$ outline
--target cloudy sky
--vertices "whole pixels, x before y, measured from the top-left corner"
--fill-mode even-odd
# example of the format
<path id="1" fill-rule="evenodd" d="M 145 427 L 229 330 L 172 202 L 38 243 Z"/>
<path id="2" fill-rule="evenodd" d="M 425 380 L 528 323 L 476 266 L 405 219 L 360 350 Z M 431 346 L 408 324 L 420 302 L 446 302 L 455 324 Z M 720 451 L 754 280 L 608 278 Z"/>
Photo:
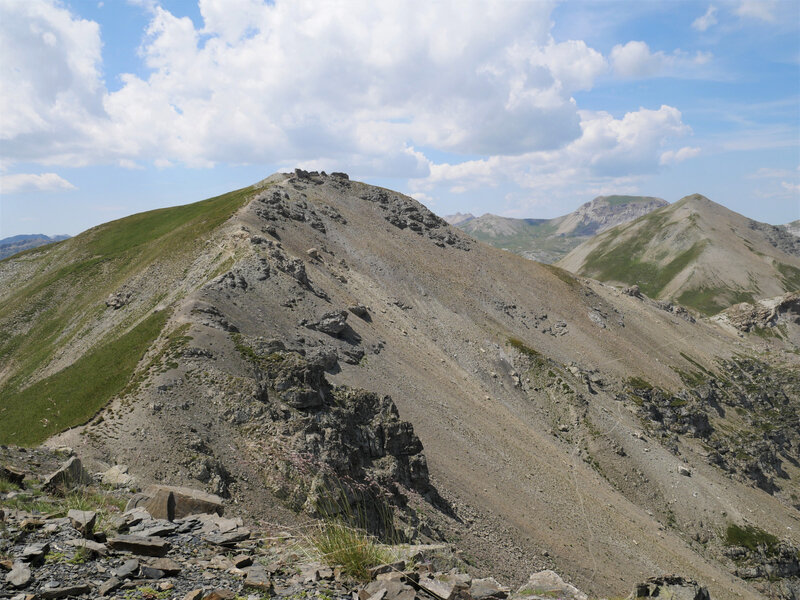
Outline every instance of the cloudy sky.
<path id="1" fill-rule="evenodd" d="M 143 210 L 194 201 L 253 183 L 273 172 L 296 167 L 347 171 L 352 177 L 409 193 L 439 214 L 490 212 L 519 217 L 559 216 L 600 194 L 627 193 L 661 196 L 671 202 L 696 191 L 752 218 L 778 224 L 800 218 L 800 3 L 796 0 L 663 1 L 417 1 L 331 0 L 0 0 L 0 238 L 21 233 L 75 234 L 95 224 Z"/>

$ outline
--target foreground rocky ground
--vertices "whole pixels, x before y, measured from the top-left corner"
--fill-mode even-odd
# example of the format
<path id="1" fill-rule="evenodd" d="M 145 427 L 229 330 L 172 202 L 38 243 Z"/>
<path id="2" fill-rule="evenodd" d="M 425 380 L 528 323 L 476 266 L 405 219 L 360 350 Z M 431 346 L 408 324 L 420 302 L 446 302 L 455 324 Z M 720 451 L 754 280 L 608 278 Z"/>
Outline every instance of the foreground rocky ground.
<path id="1" fill-rule="evenodd" d="M 314 522 L 301 529 L 286 530 L 277 525 L 244 523 L 241 518 L 226 518 L 223 498 L 197 490 L 160 485 L 135 493 L 135 480 L 119 466 L 91 477 L 68 448 L 61 451 L 2 447 L 0 470 L 0 597 L 21 600 L 66 598 L 165 599 L 204 600 L 285 598 L 295 600 L 310 598 L 362 600 L 523 600 L 551 599 L 588 600 L 586 595 L 550 570 L 535 573 L 515 592 L 491 577 L 473 578 L 447 545 L 383 545 L 349 527 L 356 550 L 345 554 L 326 553 L 321 541 L 339 526 Z M 672 596 L 695 600 L 710 598 L 705 588 L 677 577 L 661 577 L 637 586 L 630 598 Z"/>

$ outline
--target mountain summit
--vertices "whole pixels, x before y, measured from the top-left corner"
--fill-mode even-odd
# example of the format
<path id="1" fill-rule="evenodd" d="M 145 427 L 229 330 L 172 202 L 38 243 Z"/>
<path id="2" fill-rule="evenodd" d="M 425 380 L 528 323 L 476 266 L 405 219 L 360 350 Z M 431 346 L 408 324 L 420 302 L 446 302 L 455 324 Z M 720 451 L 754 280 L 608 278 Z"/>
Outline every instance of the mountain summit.
<path id="1" fill-rule="evenodd" d="M 333 175 L 297 170 L 203 202 L 136 215 L 96 227 L 60 244 L 33 250 L 0 263 L 0 443 L 75 447 L 92 470 L 127 464 L 140 482 L 186 485 L 224 496 L 231 509 L 279 524 L 338 511 L 362 511 L 374 531 L 410 541 L 456 544 L 473 568 L 523 585 L 531 571 L 553 569 L 593 596 L 621 596 L 640 580 L 666 572 L 697 579 L 717 598 L 760 598 L 769 585 L 793 585 L 790 574 L 777 581 L 745 579 L 743 573 L 796 573 L 800 536 L 796 523 L 800 476 L 800 412 L 796 354 L 776 354 L 768 360 L 748 351 L 750 338 L 653 302 L 474 241 L 405 195 Z M 770 541 L 770 553 L 749 542 L 753 537 Z"/>
<path id="2" fill-rule="evenodd" d="M 635 219 L 667 204 L 664 200 L 655 197 L 614 195 L 598 197 L 584 204 L 571 213 L 552 219 L 517 219 L 499 216 L 488 213 L 478 217 L 457 214 L 444 218 L 451 224 L 458 227 L 477 239 L 499 248 L 506 249 L 531 259 L 547 263 L 555 262 L 588 238 L 615 226 Z"/>
<path id="3" fill-rule="evenodd" d="M 720 205 L 699 194 L 694 194 L 632 222 L 615 227 L 583 243 L 557 264 L 573 272 L 601 280 L 638 286 L 648 296 L 660 299 L 672 299 L 706 314 L 713 314 L 738 302 L 752 302 L 757 299 L 778 296 L 786 292 L 800 290 L 800 239 L 781 228 L 751 220 Z"/>

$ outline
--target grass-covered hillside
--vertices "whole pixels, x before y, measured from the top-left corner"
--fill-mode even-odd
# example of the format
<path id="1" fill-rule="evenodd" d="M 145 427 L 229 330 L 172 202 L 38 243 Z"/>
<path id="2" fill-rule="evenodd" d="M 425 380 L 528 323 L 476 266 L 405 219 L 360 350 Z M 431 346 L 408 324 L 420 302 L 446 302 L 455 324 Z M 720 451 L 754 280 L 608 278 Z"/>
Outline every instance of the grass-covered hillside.
<path id="1" fill-rule="evenodd" d="M 752 221 L 699 195 L 692 195 L 676 203 L 652 212 L 632 222 L 615 227 L 582 244 L 561 261 L 559 265 L 578 274 L 619 284 L 638 285 L 643 293 L 653 298 L 674 300 L 707 315 L 714 314 L 734 304 L 778 295 L 800 288 L 800 257 L 791 235 L 778 228 Z"/>
<path id="2" fill-rule="evenodd" d="M 34 444 L 63 429 L 82 423 L 127 385 L 142 356 L 161 333 L 169 315 L 171 301 L 180 296 L 197 250 L 206 244 L 213 231 L 233 215 L 248 199 L 250 187 L 196 203 L 141 213 L 95 227 L 60 244 L 30 250 L 0 262 L 0 434 L 0 443 Z M 106 299 L 116 293 L 122 308 L 107 306 Z"/>

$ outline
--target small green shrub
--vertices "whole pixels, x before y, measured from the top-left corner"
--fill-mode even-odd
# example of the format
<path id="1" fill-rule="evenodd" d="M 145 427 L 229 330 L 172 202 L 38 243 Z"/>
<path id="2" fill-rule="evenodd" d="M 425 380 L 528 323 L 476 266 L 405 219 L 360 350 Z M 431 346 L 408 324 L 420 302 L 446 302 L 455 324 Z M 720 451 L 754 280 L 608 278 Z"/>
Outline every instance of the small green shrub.
<path id="1" fill-rule="evenodd" d="M 376 566 L 392 561 L 393 557 L 386 547 L 380 544 L 375 538 L 364 531 L 337 520 L 322 522 L 314 532 L 309 536 L 309 540 L 324 562 L 332 566 L 340 566 L 346 574 L 361 582 L 370 580 L 369 569 Z"/>
<path id="2" fill-rule="evenodd" d="M 749 525 L 742 527 L 735 524 L 731 524 L 726 528 L 724 542 L 726 546 L 739 546 L 744 547 L 752 551 L 756 551 L 760 548 L 764 548 L 769 553 L 773 552 L 778 545 L 779 541 L 777 537 L 769 533 L 754 526 Z"/>
<path id="3" fill-rule="evenodd" d="M 19 489 L 19 486 L 11 482 L 3 477 L 0 477 L 0 493 L 7 493 L 11 491 L 15 491 Z"/>
<path id="4" fill-rule="evenodd" d="M 521 353 L 531 358 L 541 357 L 541 355 L 538 351 L 526 345 L 523 341 L 519 339 L 514 337 L 509 337 L 506 343 Z"/>
<path id="5" fill-rule="evenodd" d="M 653 389 L 653 387 L 650 383 L 643 379 L 639 377 L 630 377 L 627 381 L 629 387 L 636 391 L 648 391 Z"/>

